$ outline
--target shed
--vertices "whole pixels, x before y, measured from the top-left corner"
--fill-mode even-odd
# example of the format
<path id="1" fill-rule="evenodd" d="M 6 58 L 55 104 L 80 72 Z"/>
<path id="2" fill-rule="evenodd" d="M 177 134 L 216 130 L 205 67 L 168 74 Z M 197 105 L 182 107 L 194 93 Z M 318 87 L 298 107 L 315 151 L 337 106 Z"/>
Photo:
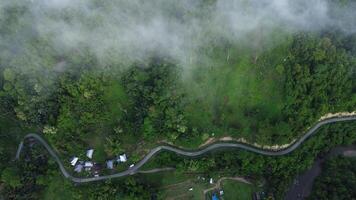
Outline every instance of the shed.
<path id="1" fill-rule="evenodd" d="M 106 163 L 108 169 L 113 169 L 113 167 L 114 161 L 112 160 L 108 160 Z"/>
<path id="2" fill-rule="evenodd" d="M 86 156 L 91 159 L 92 159 L 93 154 L 94 150 L 95 149 L 89 149 L 88 151 L 87 149 Z"/>
<path id="3" fill-rule="evenodd" d="M 80 173 L 82 171 L 83 167 L 83 165 L 82 164 L 78 164 L 77 166 L 76 164 L 74 171 Z"/>
<path id="4" fill-rule="evenodd" d="M 85 169 L 86 168 L 90 168 L 93 167 L 93 162 L 89 161 L 86 161 L 84 164 Z"/>
<path id="5" fill-rule="evenodd" d="M 126 154 L 123 154 L 118 156 L 120 157 L 117 159 L 117 162 L 126 162 L 127 160 Z"/>
<path id="6" fill-rule="evenodd" d="M 72 166 L 75 166 L 79 158 L 77 157 L 73 157 L 71 161 L 70 161 Z"/>

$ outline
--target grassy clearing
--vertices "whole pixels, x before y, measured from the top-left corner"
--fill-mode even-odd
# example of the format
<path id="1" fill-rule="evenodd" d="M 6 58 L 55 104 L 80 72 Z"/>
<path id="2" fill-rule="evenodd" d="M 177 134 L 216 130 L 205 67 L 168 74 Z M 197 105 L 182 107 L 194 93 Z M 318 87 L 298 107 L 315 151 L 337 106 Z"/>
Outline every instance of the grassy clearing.
<path id="1" fill-rule="evenodd" d="M 282 32 L 276 34 L 280 37 L 275 37 L 277 45 L 271 47 L 269 44 L 258 46 L 254 49 L 250 44 L 245 44 L 233 45 L 229 48 L 214 48 L 211 53 L 211 66 L 201 66 L 196 68 L 193 73 L 192 79 L 186 89 L 189 100 L 188 100 L 185 112 L 188 119 L 192 127 L 198 127 L 203 130 L 200 136 L 205 133 L 210 134 L 214 132 L 216 137 L 226 135 L 237 137 L 244 137 L 252 140 L 256 140 L 256 136 L 252 135 L 251 132 L 258 133 L 258 120 L 272 120 L 280 117 L 284 101 L 282 84 L 283 76 L 281 70 L 283 70 L 283 61 L 288 52 L 287 50 L 291 42 L 291 38 L 286 34 Z M 266 48 L 262 54 L 260 48 Z"/>
<path id="2" fill-rule="evenodd" d="M 105 103 L 108 107 L 110 111 L 110 119 L 115 120 L 120 118 L 127 105 L 128 98 L 125 92 L 123 87 L 116 81 L 117 82 L 114 81 L 106 87 L 104 89 L 104 101 Z"/>
<path id="3" fill-rule="evenodd" d="M 166 172 L 162 173 L 150 174 L 140 176 L 144 181 L 149 183 L 157 187 L 159 192 L 160 199 L 176 199 L 174 200 L 183 199 L 195 199 L 199 200 L 204 198 L 203 190 L 211 186 L 208 183 L 208 179 L 204 180 L 198 179 L 198 175 L 194 175 L 186 174 L 171 172 Z M 188 190 L 193 187 L 192 191 Z"/>
<path id="4" fill-rule="evenodd" d="M 204 190 L 211 188 L 215 186 L 215 184 L 209 184 L 209 178 L 205 176 L 205 180 L 201 180 L 202 175 L 196 174 L 185 174 L 173 172 L 163 172 L 165 173 L 148 174 L 140 176 L 144 182 L 151 184 L 158 188 L 160 199 L 172 199 L 176 200 L 181 199 L 197 200 L 201 200 L 205 199 L 210 195 L 211 197 L 212 192 L 208 192 L 206 197 L 204 194 Z M 224 191 L 223 199 L 227 200 L 234 199 L 232 200 L 239 199 L 245 200 L 246 199 L 251 199 L 253 192 L 257 190 L 254 185 L 251 185 L 232 180 L 224 180 L 221 184 Z M 221 177 L 213 177 L 215 182 Z M 192 191 L 188 190 L 193 187 Z"/>
<path id="5" fill-rule="evenodd" d="M 251 185 L 243 183 L 236 181 L 230 180 L 226 180 L 221 184 L 223 185 L 222 188 L 224 192 L 223 199 L 226 200 L 252 200 L 252 196 L 254 191 L 256 191 L 256 190 L 253 185 Z"/>

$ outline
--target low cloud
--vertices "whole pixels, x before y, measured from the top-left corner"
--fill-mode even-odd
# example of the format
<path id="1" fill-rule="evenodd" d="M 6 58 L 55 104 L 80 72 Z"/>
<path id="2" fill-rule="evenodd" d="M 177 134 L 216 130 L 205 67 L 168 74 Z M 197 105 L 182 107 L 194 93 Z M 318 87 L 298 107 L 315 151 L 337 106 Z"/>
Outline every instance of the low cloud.
<path id="1" fill-rule="evenodd" d="M 18 37 L 28 37 L 30 32 L 34 32 L 41 37 L 47 38 L 59 52 L 65 52 L 73 50 L 89 49 L 102 62 L 109 60 L 117 61 L 124 60 L 131 62 L 138 60 L 144 60 L 153 55 L 167 56 L 174 59 L 183 66 L 188 65 L 193 59 L 205 57 L 204 52 L 199 48 L 208 46 L 213 40 L 224 40 L 232 42 L 245 39 L 245 37 L 263 27 L 264 32 L 272 31 L 276 27 L 283 27 L 285 31 L 293 32 L 304 31 L 317 31 L 331 26 L 348 33 L 355 33 L 355 2 L 344 6 L 325 0 L 214 0 L 207 1 L 199 0 L 182 0 L 178 1 L 164 0 L 145 1 L 141 0 L 119 0 L 115 1 L 95 0 L 36 0 L 20 1 L 5 0 L 0 3 L 0 11 L 17 4 L 26 7 L 26 12 L 19 21 L 30 21 L 32 27 L 19 29 Z M 19 42 L 11 45 L 20 45 L 13 48 L 27 48 L 29 47 Z M 9 39 L 2 37 L 0 43 L 4 43 Z M 4 13 L 0 12 L 0 17 L 4 17 Z"/>

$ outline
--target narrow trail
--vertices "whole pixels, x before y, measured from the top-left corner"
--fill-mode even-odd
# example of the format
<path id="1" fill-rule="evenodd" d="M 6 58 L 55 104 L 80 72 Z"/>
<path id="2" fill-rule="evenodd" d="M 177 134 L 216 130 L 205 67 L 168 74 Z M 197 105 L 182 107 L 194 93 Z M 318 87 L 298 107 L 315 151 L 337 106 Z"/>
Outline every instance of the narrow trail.
<path id="1" fill-rule="evenodd" d="M 343 117 L 330 118 L 320 121 L 314 126 L 307 131 L 304 135 L 289 146 L 283 149 L 274 151 L 272 150 L 263 149 L 246 144 L 237 142 L 225 143 L 227 142 L 214 143 L 203 148 L 194 150 L 182 149 L 177 147 L 166 145 L 159 146 L 154 148 L 141 160 L 133 167 L 126 170 L 125 171 L 110 175 L 106 175 L 98 177 L 75 177 L 70 174 L 65 168 L 57 153 L 53 150 L 50 146 L 40 135 L 33 133 L 27 134 L 19 145 L 18 149 L 16 153 L 16 159 L 19 159 L 23 148 L 23 143 L 26 139 L 33 138 L 43 145 L 59 166 L 60 170 L 64 177 L 76 183 L 84 183 L 109 179 L 114 178 L 123 177 L 135 174 L 140 173 L 139 169 L 153 157 L 157 154 L 162 151 L 168 151 L 173 152 L 179 155 L 189 157 L 195 157 L 203 155 L 217 149 L 226 148 L 234 148 L 241 149 L 263 155 L 272 156 L 281 156 L 289 153 L 293 151 L 301 145 L 305 141 L 311 136 L 316 133 L 319 128 L 327 124 L 335 123 L 337 122 L 352 121 L 356 120 L 356 116 L 345 116 Z M 167 170 L 167 168 L 162 169 L 156 169 L 150 170 L 152 173 L 155 172 Z"/>
<path id="2" fill-rule="evenodd" d="M 213 190 L 221 188 L 221 182 L 227 180 L 232 180 L 237 181 L 248 184 L 252 184 L 251 182 L 246 179 L 242 177 L 223 177 L 219 179 L 215 185 L 216 186 L 206 189 L 203 191 L 204 195 L 208 192 Z"/>

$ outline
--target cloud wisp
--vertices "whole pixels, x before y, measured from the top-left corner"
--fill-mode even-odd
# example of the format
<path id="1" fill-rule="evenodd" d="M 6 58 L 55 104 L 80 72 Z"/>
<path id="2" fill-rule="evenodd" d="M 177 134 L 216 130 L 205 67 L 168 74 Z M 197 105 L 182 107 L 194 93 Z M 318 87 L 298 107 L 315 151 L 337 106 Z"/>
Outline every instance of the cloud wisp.
<path id="1" fill-rule="evenodd" d="M 145 1 L 141 0 L 119 0 L 115 1 L 93 0 L 86 1 L 82 0 L 73 1 L 67 0 L 28 0 L 21 4 L 27 8 L 27 14 L 23 14 L 23 20 L 31 20 L 32 30 L 38 35 L 49 39 L 55 48 L 62 52 L 84 47 L 90 50 L 100 61 L 113 60 L 129 60 L 127 61 L 143 60 L 153 55 L 168 56 L 185 65 L 193 58 L 204 57 L 199 49 L 204 46 L 208 46 L 213 40 L 221 40 L 232 41 L 243 40 L 248 35 L 263 27 L 266 33 L 275 27 L 282 26 L 288 31 L 317 31 L 330 26 L 334 27 L 348 33 L 352 33 L 356 31 L 354 8 L 356 8 L 355 3 L 351 3 L 344 7 L 327 0 L 217 0 L 206 1 L 200 0 L 195 1 L 189 0 L 172 1 L 160 0 Z M 18 1 L 7 0 L 0 2 L 0 11 L 10 6 Z M 28 31 L 21 36 L 28 37 Z M 24 45 L 19 48 L 26 48 Z"/>

